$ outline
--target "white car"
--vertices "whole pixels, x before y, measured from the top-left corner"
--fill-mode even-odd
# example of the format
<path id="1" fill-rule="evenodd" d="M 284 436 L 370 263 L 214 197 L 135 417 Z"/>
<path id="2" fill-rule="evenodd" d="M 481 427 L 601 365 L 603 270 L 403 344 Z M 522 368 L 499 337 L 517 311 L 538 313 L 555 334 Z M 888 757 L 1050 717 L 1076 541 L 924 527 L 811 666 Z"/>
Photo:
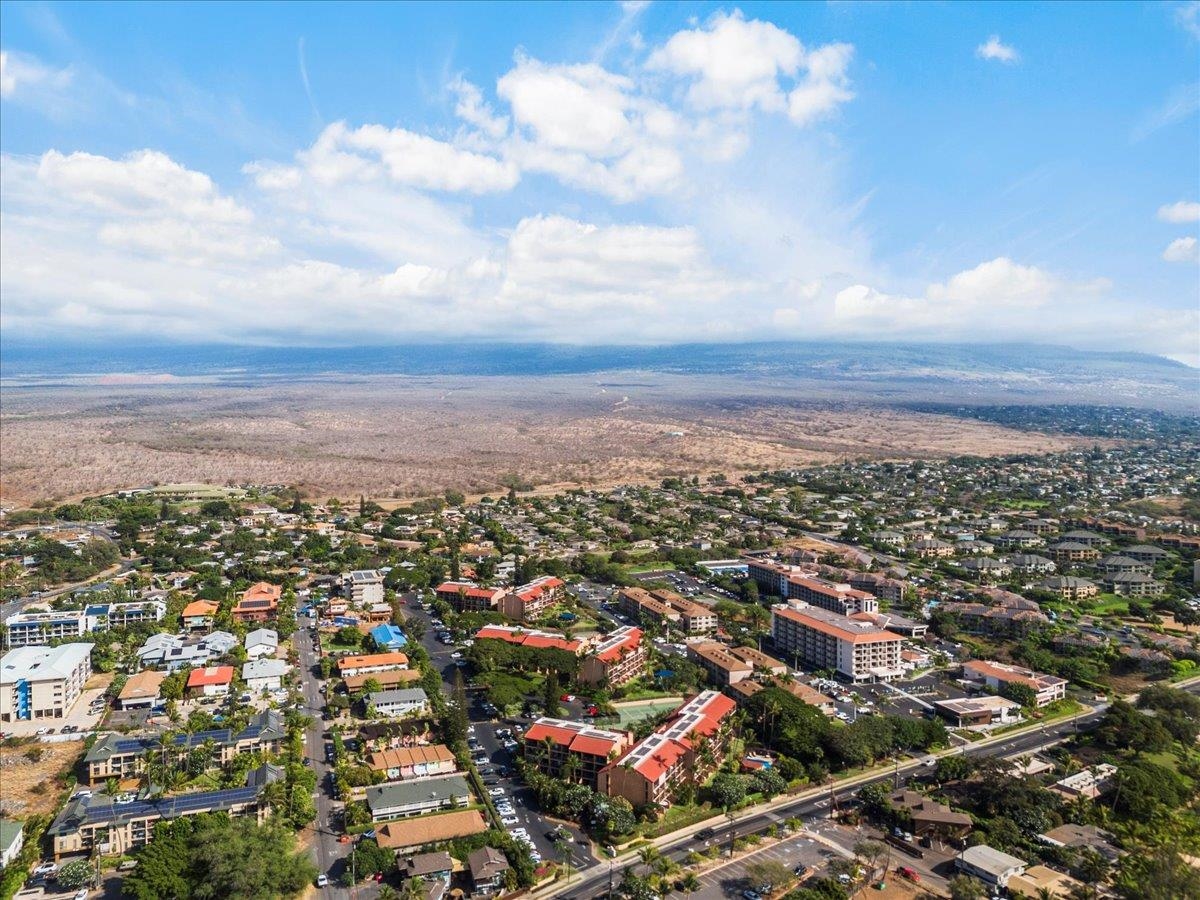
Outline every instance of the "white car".
<path id="1" fill-rule="evenodd" d="M 34 870 L 34 875 L 50 875 L 57 871 L 58 866 L 52 862 L 48 862 L 40 865 Z"/>
<path id="2" fill-rule="evenodd" d="M 495 787 L 490 790 L 489 794 L 494 797 L 499 797 L 504 795 L 505 793 L 504 789 L 500 787 Z"/>
<path id="3" fill-rule="evenodd" d="M 329 879 L 327 875 L 323 873 L 318 875 L 316 882 L 316 886 L 320 888 L 326 887 L 329 883 Z"/>
<path id="4" fill-rule="evenodd" d="M 456 651 L 450 654 L 450 659 L 462 659 L 463 655 L 461 652 Z"/>
<path id="5" fill-rule="evenodd" d="M 509 826 L 517 824 L 520 820 L 515 816 L 505 816 L 501 818 L 501 821 L 504 825 Z"/>

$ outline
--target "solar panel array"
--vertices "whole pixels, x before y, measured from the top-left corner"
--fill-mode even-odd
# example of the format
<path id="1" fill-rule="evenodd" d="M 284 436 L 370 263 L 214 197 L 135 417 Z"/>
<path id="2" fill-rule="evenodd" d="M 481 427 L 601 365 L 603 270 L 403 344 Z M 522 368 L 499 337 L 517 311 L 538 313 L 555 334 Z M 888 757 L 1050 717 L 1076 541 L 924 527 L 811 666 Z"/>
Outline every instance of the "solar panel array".
<path id="1" fill-rule="evenodd" d="M 244 787 L 219 791 L 190 794 L 156 800 L 146 800 L 123 804 L 108 803 L 106 798 L 97 798 L 81 805 L 78 816 L 69 816 L 68 820 L 76 827 L 127 822 L 138 819 L 159 817 L 169 819 L 184 815 L 206 811 L 228 810 L 233 807 L 255 801 L 260 791 L 259 787 Z"/>

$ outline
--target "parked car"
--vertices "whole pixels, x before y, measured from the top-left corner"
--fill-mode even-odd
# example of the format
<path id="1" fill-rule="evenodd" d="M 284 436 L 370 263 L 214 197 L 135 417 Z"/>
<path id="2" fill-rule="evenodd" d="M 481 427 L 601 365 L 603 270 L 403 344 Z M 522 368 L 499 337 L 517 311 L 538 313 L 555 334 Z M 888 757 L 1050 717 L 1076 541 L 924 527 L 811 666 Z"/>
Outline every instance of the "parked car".
<path id="1" fill-rule="evenodd" d="M 906 866 L 899 866 L 896 871 L 899 875 L 911 881 L 916 882 L 920 882 L 920 875 L 913 868 Z"/>
<path id="2" fill-rule="evenodd" d="M 316 887 L 321 888 L 328 886 L 329 882 L 329 878 L 324 872 L 318 875 L 316 882 Z"/>

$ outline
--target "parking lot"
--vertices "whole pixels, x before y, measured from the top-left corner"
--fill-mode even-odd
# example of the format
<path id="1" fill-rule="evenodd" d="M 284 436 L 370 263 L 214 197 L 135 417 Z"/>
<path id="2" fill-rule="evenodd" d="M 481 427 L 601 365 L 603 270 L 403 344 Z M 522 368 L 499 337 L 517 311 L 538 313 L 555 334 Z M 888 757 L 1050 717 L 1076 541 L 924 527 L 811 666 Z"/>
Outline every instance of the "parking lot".
<path id="1" fill-rule="evenodd" d="M 54 738 L 64 733 L 87 733 L 96 727 L 103 715 L 104 709 L 98 706 L 93 708 L 93 703 L 102 698 L 107 686 L 108 677 L 104 685 L 85 689 L 64 718 L 21 720 L 3 723 L 3 732 L 4 736 L 28 737 L 33 736 Z"/>

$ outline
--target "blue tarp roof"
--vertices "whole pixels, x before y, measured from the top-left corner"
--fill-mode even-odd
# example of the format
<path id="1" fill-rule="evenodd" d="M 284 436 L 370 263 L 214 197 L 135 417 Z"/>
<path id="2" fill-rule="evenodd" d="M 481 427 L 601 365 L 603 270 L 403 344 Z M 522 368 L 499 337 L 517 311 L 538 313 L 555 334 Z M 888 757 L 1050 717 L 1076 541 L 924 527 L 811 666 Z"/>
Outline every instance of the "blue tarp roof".
<path id="1" fill-rule="evenodd" d="M 370 634 L 378 645 L 396 648 L 404 646 L 407 642 L 407 639 L 400 629 L 394 625 L 388 624 L 381 624 L 371 629 Z"/>

